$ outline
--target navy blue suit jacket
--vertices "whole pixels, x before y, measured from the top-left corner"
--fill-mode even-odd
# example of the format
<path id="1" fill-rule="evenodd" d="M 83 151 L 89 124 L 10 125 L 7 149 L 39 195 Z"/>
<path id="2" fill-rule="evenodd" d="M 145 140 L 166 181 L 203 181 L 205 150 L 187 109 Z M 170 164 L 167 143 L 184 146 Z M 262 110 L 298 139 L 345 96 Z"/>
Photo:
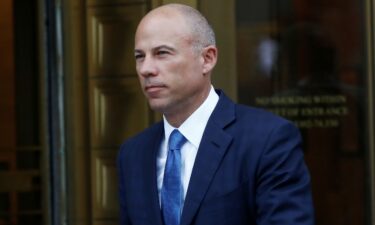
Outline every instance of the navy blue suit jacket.
<path id="1" fill-rule="evenodd" d="M 314 225 L 309 173 L 304 162 L 301 146 L 301 139 L 297 128 L 287 121 L 264 111 L 236 104 L 219 91 L 220 99 L 206 126 L 193 169 L 186 197 L 181 219 L 181 225 L 243 225 L 247 224 L 268 225 Z M 118 158 L 120 211 L 121 225 L 162 225 L 162 219 L 159 204 L 156 176 L 156 157 L 164 134 L 163 123 L 159 122 L 136 136 L 126 141 L 121 147 Z"/>

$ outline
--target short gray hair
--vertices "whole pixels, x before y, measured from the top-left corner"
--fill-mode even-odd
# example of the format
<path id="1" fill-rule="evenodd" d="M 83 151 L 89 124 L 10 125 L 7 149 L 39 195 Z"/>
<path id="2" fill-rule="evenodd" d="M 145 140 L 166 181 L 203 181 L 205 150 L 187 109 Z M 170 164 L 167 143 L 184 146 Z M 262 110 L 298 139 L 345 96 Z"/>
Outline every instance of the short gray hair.
<path id="1" fill-rule="evenodd" d="M 216 41 L 215 34 L 211 26 L 208 22 L 207 20 L 199 11 L 192 7 L 186 5 L 178 4 L 168 4 L 164 6 L 166 6 L 171 7 L 178 10 L 186 20 L 191 30 L 193 37 L 193 46 L 198 50 L 200 50 L 210 45 L 216 45 Z"/>

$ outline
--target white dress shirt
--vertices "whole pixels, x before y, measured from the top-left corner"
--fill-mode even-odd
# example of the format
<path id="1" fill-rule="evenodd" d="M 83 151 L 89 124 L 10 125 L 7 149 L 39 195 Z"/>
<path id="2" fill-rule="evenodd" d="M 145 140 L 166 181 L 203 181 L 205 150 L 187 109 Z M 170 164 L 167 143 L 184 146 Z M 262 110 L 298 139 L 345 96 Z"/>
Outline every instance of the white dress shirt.
<path id="1" fill-rule="evenodd" d="M 219 97 L 212 86 L 210 92 L 207 98 L 197 110 L 189 117 L 183 122 L 179 128 L 175 128 L 169 124 L 165 117 L 163 118 L 164 124 L 164 128 L 165 134 L 163 139 L 161 145 L 157 158 L 157 185 L 159 196 L 159 204 L 160 202 L 160 194 L 163 182 L 164 172 L 168 151 L 168 143 L 169 137 L 171 133 L 174 129 L 178 129 L 183 136 L 187 139 L 187 142 L 182 146 L 181 150 L 181 175 L 183 190 L 183 198 L 182 203 L 184 203 L 193 167 L 198 150 L 205 128 L 210 117 L 219 100 Z"/>

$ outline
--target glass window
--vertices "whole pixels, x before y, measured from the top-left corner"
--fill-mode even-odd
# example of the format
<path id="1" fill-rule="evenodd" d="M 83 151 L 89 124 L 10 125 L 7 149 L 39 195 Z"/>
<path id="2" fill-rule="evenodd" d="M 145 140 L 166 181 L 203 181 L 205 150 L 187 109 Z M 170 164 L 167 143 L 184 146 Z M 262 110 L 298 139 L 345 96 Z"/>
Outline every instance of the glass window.
<path id="1" fill-rule="evenodd" d="M 356 0 L 346 1 L 332 0 L 266 1 L 236 0 L 238 91 L 239 102 L 264 108 L 292 121 L 300 128 L 304 141 L 305 158 L 311 171 L 317 224 L 321 225 L 342 224 L 355 225 L 369 223 L 369 213 L 368 207 L 370 197 L 367 176 L 367 169 L 366 165 L 369 151 L 366 138 L 368 130 L 367 115 L 367 88 L 366 41 L 364 2 Z"/>

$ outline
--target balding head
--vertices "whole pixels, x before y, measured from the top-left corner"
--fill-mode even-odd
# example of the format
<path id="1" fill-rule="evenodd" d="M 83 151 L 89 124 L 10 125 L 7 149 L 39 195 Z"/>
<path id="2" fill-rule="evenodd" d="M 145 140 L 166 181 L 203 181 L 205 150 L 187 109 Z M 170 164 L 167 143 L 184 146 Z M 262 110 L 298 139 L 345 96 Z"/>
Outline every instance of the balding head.
<path id="1" fill-rule="evenodd" d="M 174 4 L 167 4 L 154 9 L 145 16 L 142 21 L 145 20 L 151 19 L 155 16 L 165 16 L 167 19 L 172 20 L 176 19 L 176 17 L 181 17 L 182 21 L 186 23 L 188 29 L 187 31 L 191 36 L 192 45 L 196 50 L 200 50 L 210 45 L 216 46 L 215 34 L 212 28 L 209 24 L 205 17 L 197 10 L 189 6 L 181 4 L 177 4 L 173 3 Z"/>
<path id="2" fill-rule="evenodd" d="M 192 8 L 187 6 L 176 4 L 169 4 L 155 9 L 150 12 L 143 18 L 138 26 L 135 37 L 135 50 L 136 68 L 144 93 L 147 98 L 152 109 L 163 113 L 170 124 L 177 127 L 197 109 L 204 101 L 207 97 L 211 89 L 211 73 L 217 62 L 217 50 L 214 35 L 206 20 L 199 12 Z"/>

